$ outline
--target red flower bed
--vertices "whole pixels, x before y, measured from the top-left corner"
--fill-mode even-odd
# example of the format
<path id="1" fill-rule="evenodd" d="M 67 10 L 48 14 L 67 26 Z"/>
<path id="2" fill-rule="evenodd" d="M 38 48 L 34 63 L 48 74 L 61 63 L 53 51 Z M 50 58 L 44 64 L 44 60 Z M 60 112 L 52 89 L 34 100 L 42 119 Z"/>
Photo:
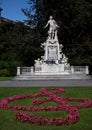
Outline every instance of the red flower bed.
<path id="1" fill-rule="evenodd" d="M 31 124 L 46 125 L 60 125 L 64 124 L 67 125 L 72 124 L 78 122 L 79 118 L 79 114 L 78 109 L 81 108 L 87 108 L 92 107 L 92 100 L 83 98 L 77 98 L 69 97 L 71 98 L 60 97 L 56 95 L 65 92 L 65 89 L 61 88 L 48 88 L 50 89 L 45 88 L 41 88 L 40 91 L 41 92 L 37 94 L 33 94 L 19 95 L 10 97 L 2 99 L 0 102 L 0 109 L 5 109 L 18 110 L 34 112 L 40 111 L 38 112 L 45 111 L 66 111 L 68 114 L 69 115 L 65 118 L 47 118 L 40 116 L 36 116 L 32 114 L 28 114 L 24 112 L 20 112 L 16 113 L 15 118 L 17 120 L 21 122 L 27 122 Z M 25 99 L 27 98 L 33 98 L 32 105 L 30 106 L 12 105 L 9 103 L 14 101 L 16 100 Z M 42 103 L 47 102 L 52 102 L 52 101 L 56 103 L 56 106 L 41 106 Z M 68 101 L 77 102 L 81 102 L 81 103 L 73 105 L 68 104 Z M 40 97 L 44 97 L 46 98 L 40 99 Z M 35 98 L 37 99 L 34 99 Z"/>

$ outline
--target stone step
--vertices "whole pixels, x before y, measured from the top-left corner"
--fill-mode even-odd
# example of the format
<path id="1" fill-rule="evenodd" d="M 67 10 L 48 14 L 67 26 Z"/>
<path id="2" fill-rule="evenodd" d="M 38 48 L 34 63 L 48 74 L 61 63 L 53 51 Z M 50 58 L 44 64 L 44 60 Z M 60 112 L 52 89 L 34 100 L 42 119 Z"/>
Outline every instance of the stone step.
<path id="1" fill-rule="evenodd" d="M 23 75 L 17 76 L 12 80 L 55 80 L 68 79 L 90 79 L 92 78 L 88 75 L 80 74 L 82 75 L 78 74 L 71 74 L 67 75 Z"/>

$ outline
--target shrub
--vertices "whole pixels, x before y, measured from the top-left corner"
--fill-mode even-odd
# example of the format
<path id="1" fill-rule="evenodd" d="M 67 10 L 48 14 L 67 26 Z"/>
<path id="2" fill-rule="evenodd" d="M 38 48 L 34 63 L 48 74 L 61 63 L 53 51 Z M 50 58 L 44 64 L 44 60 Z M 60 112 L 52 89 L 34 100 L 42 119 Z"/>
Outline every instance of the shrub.
<path id="1" fill-rule="evenodd" d="M 16 71 L 17 69 L 16 70 L 17 66 L 20 66 L 20 63 L 17 61 L 0 61 L 0 76 L 15 76 L 16 75 Z"/>
<path id="2" fill-rule="evenodd" d="M 10 74 L 8 70 L 6 69 L 0 69 L 0 76 L 6 77 L 4 76 L 10 76 Z"/>

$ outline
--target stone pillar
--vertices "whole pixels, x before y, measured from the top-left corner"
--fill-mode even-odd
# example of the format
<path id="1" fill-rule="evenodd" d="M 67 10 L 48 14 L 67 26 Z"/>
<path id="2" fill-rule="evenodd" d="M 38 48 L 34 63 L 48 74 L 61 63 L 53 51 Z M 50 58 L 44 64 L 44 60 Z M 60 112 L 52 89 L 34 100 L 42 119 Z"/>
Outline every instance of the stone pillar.
<path id="1" fill-rule="evenodd" d="M 74 68 L 75 67 L 71 66 L 71 71 L 72 75 L 74 72 Z"/>
<path id="2" fill-rule="evenodd" d="M 86 67 L 85 70 L 86 68 L 85 73 L 88 74 L 89 74 L 89 67 L 87 65 Z"/>
<path id="3" fill-rule="evenodd" d="M 31 74 L 35 73 L 34 72 L 34 67 L 32 65 L 31 70 Z"/>
<path id="4" fill-rule="evenodd" d="M 48 60 L 48 45 L 46 45 L 46 51 L 45 49 L 46 53 L 46 60 Z"/>
<path id="5" fill-rule="evenodd" d="M 20 74 L 20 67 L 17 67 L 17 76 L 21 75 Z"/>

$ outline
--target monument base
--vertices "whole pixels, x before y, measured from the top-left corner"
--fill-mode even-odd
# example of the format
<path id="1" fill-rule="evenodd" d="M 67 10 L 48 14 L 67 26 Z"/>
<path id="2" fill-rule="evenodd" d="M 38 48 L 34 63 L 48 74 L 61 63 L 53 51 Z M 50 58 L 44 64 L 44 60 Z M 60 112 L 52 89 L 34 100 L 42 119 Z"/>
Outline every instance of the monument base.
<path id="1" fill-rule="evenodd" d="M 91 79 L 91 77 L 87 74 L 89 74 L 88 67 L 89 66 L 73 66 L 67 67 L 62 65 L 64 64 L 59 65 L 61 64 L 58 65 L 54 64 L 50 65 L 52 64 L 49 65 L 45 64 L 44 65 L 40 66 L 42 65 L 38 66 L 38 68 L 30 67 L 17 67 L 17 76 L 13 79 L 16 80 L 55 80 L 70 79 Z"/>
<path id="2" fill-rule="evenodd" d="M 86 79 L 90 79 L 92 78 L 88 75 L 82 74 L 69 74 L 55 75 L 48 75 L 44 74 L 46 75 L 36 74 L 38 75 L 23 75 L 17 76 L 13 79 L 15 80 L 19 80 L 20 81 L 25 80 L 29 81 L 27 80 L 31 81 L 38 80 L 53 80 L 51 81 L 60 80 L 70 80 L 75 79 L 73 80 L 80 79 L 84 80 L 83 79 L 85 80 Z"/>
<path id="3" fill-rule="evenodd" d="M 60 75 L 69 74 L 72 72 L 70 70 L 66 70 L 65 72 L 65 64 L 43 64 L 39 67 L 36 66 L 35 69 L 35 73 L 33 74 L 38 75 L 40 74 L 41 75 Z"/>

